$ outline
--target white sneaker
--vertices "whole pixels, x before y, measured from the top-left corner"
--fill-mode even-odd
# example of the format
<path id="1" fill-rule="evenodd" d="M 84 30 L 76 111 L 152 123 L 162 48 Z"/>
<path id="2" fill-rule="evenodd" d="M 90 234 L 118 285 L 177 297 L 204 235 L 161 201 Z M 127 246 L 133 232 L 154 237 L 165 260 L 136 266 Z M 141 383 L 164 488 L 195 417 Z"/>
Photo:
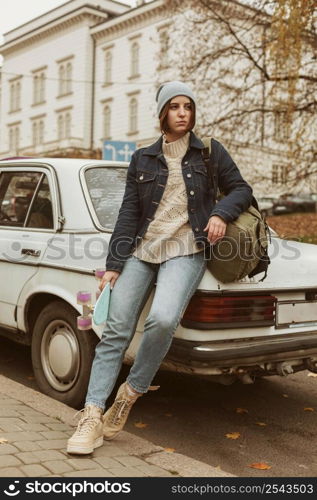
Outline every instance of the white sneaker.
<path id="1" fill-rule="evenodd" d="M 102 409 L 94 405 L 87 405 L 83 410 L 83 415 L 78 424 L 76 431 L 68 441 L 67 444 L 67 452 L 74 454 L 88 454 L 92 453 L 94 449 L 103 445 L 103 425 L 101 417 L 102 417 Z"/>
<path id="2" fill-rule="evenodd" d="M 130 411 L 133 405 L 138 398 L 142 396 L 142 393 L 137 393 L 131 394 L 131 390 L 128 390 L 126 381 L 119 387 L 114 403 L 103 416 L 103 428 L 104 438 L 108 440 L 113 439 L 123 428 L 127 420 Z M 160 386 L 150 386 L 148 390 L 157 390 Z"/>

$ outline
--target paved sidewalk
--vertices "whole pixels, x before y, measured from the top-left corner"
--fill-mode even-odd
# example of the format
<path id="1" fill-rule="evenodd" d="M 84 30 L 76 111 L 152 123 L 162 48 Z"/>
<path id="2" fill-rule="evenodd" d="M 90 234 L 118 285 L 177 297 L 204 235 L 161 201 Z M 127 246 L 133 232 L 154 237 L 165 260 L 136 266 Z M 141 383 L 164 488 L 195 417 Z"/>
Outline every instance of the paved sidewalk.
<path id="1" fill-rule="evenodd" d="M 103 446 L 95 450 L 93 454 L 81 457 L 66 454 L 66 441 L 73 432 L 77 422 L 73 418 L 77 411 L 51 398 L 0 375 L 0 477 L 123 477 L 159 477 L 163 476 L 182 477 L 227 477 L 232 475 L 219 469 L 180 454 L 166 452 L 163 448 L 124 431 L 113 442 L 105 441 Z"/>

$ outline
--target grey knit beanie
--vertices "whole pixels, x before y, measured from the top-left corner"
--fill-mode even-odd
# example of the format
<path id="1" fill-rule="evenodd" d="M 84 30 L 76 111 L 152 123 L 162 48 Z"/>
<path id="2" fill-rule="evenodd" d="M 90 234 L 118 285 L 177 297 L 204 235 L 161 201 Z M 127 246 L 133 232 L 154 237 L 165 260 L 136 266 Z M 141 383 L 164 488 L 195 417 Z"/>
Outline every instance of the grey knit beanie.
<path id="1" fill-rule="evenodd" d="M 188 97 L 193 101 L 196 106 L 195 97 L 192 91 L 188 86 L 188 85 L 182 82 L 178 81 L 172 81 L 161 85 L 158 90 L 156 95 L 157 107 L 158 116 L 160 116 L 162 110 L 165 104 L 171 99 L 176 96 L 181 95 Z"/>

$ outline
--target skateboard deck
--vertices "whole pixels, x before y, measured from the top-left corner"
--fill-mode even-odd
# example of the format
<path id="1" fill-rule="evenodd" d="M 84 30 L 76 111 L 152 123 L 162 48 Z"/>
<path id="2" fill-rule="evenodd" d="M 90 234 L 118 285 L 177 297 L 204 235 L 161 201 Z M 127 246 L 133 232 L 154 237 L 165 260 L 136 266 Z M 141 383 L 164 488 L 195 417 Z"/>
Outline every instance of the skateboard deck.
<path id="1" fill-rule="evenodd" d="M 94 307 L 93 318 L 94 323 L 97 325 L 104 323 L 107 320 L 110 301 L 110 296 L 111 292 L 110 287 L 110 283 L 108 282 L 105 286 L 100 294 L 98 299 Z"/>

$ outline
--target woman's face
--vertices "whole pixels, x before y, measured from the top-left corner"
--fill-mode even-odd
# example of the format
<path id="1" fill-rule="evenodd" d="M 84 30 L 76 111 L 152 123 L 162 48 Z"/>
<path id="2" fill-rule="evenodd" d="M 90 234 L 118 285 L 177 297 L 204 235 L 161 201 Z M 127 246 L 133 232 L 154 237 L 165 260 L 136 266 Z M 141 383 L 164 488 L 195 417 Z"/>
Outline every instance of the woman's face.
<path id="1" fill-rule="evenodd" d="M 189 130 L 191 121 L 192 113 L 192 106 L 191 102 L 189 98 L 185 96 L 177 96 L 172 98 L 169 106 L 167 117 L 167 123 L 169 130 L 169 134 L 177 136 L 182 136 Z"/>

